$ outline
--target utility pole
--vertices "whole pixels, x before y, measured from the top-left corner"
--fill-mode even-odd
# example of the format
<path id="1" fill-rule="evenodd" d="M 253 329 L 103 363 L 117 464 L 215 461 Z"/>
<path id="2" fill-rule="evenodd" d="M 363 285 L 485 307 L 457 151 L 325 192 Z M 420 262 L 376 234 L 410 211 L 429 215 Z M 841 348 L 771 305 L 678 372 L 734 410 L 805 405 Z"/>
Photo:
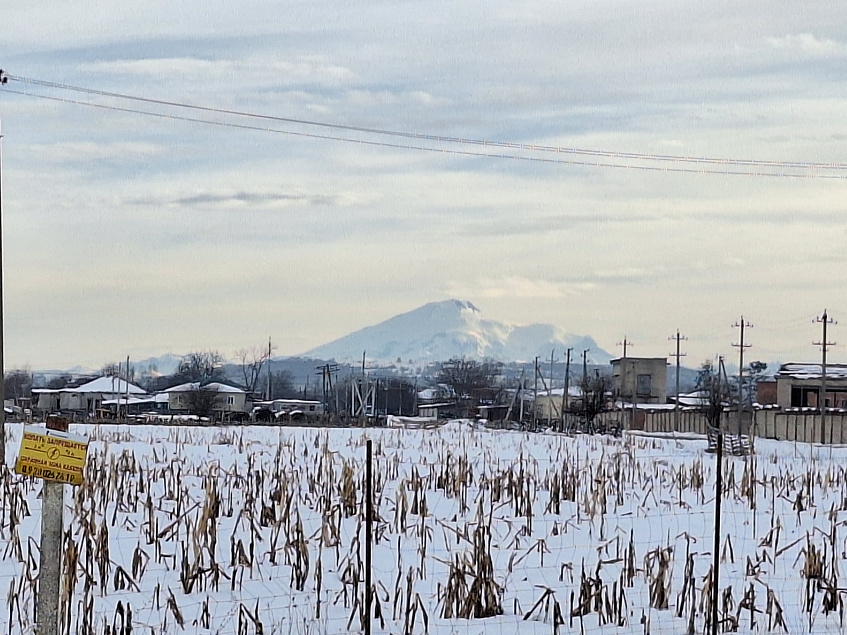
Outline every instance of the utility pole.
<path id="1" fill-rule="evenodd" d="M 6 456 L 5 390 L 4 381 L 5 380 L 4 349 L 3 282 L 3 275 L 2 222 L 2 128 L 0 124 L 0 397 L 3 401 L 3 406 L 0 410 L 0 459 L 5 465 Z M 4 71 L 0 68 L 0 84 L 7 84 L 8 78 Z"/>
<path id="2" fill-rule="evenodd" d="M 532 428 L 534 432 L 537 428 L 537 407 L 538 385 L 538 363 L 539 357 L 536 355 L 534 365 L 534 389 L 533 393 L 534 397 L 533 402 L 533 419 Z"/>
<path id="3" fill-rule="evenodd" d="M 588 375 L 587 370 L 587 354 L 591 349 L 585 349 L 582 354 L 583 358 L 583 387 L 587 386 L 587 379 Z"/>
<path id="4" fill-rule="evenodd" d="M 267 387 L 266 398 L 269 402 L 272 400 L 271 391 L 271 361 L 272 349 L 271 338 L 269 335 L 268 342 L 268 347 L 267 370 Z"/>
<path id="5" fill-rule="evenodd" d="M 372 552 L 373 530 L 373 499 L 372 482 L 373 478 L 372 463 L 372 440 L 368 439 L 366 443 L 366 462 L 365 495 L 366 499 L 365 508 L 365 531 L 366 535 L 365 554 L 365 613 L 366 617 L 364 628 L 366 635 L 371 635 L 372 629 Z"/>
<path id="6" fill-rule="evenodd" d="M 686 356 L 686 354 L 680 352 L 680 345 L 681 341 L 686 341 L 687 337 L 681 335 L 678 328 L 675 335 L 668 338 L 670 340 L 676 340 L 676 352 L 669 355 L 676 358 L 675 391 L 676 395 L 674 413 L 674 427 L 675 431 L 679 431 L 679 408 L 680 386 L 680 358 Z"/>
<path id="7" fill-rule="evenodd" d="M 623 354 L 621 360 L 621 374 L 620 387 L 621 393 L 620 395 L 622 399 L 626 397 L 627 375 L 627 352 L 628 346 L 635 346 L 632 342 L 627 339 L 625 334 L 623 341 L 616 344 L 623 347 Z M 629 391 L 629 401 L 634 402 L 633 394 L 634 390 Z"/>
<path id="8" fill-rule="evenodd" d="M 40 635 L 58 635 L 59 631 L 63 522 L 64 483 L 53 481 L 43 480 L 41 496 L 42 500 L 42 512 L 40 554 L 38 577 L 38 587 L 36 599 L 36 632 Z M 50 416 L 46 424 L 47 430 L 56 430 L 67 433 L 68 419 Z"/>
<path id="9" fill-rule="evenodd" d="M 822 352 L 821 373 L 821 385 L 819 395 L 820 423 L 820 444 L 825 443 L 826 396 L 827 361 L 826 363 L 828 347 L 835 345 L 835 342 L 827 342 L 827 325 L 837 323 L 829 317 L 825 308 L 823 315 L 816 318 L 814 322 L 822 324 L 822 341 L 812 343 L 820 347 Z M 830 433 L 830 442 L 832 436 Z"/>
<path id="10" fill-rule="evenodd" d="M 128 419 L 129 412 L 129 396 L 130 392 L 129 389 L 130 367 L 130 356 L 127 354 L 126 365 L 125 390 L 125 411 L 124 415 L 125 419 Z M 118 410 L 120 409 L 118 404 Z"/>
<path id="11" fill-rule="evenodd" d="M 564 422 L 565 412 L 568 405 L 569 389 L 569 377 L 571 353 L 573 349 L 572 347 L 567 349 L 566 354 L 566 364 L 564 382 L 562 405 L 561 411 L 562 413 L 562 430 L 564 430 Z"/>
<path id="12" fill-rule="evenodd" d="M 745 328 L 752 328 L 753 325 L 745 321 L 742 314 L 740 321 L 735 323 L 732 328 L 740 328 L 740 336 L 739 343 L 732 345 L 739 349 L 738 389 L 737 432 L 740 436 L 742 432 L 743 393 L 743 368 L 744 352 L 746 348 L 749 348 L 753 345 L 745 344 L 744 338 Z"/>

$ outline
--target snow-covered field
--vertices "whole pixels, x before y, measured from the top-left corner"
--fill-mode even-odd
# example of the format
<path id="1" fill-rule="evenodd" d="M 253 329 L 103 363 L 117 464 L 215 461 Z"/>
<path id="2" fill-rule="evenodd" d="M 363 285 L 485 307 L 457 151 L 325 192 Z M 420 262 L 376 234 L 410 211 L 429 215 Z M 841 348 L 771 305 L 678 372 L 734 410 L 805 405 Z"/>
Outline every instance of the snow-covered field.
<path id="1" fill-rule="evenodd" d="M 666 633 L 703 632 L 713 542 L 715 457 L 704 453 L 705 439 L 622 438 L 488 431 L 460 421 L 430 430 L 240 427 L 72 426 L 71 432 L 91 437 L 86 486 L 66 490 L 65 587 L 70 596 L 69 633 L 129 633 L 122 625 L 130 619 L 133 633 L 340 633 L 360 629 L 364 579 L 365 537 L 362 501 L 366 439 L 373 439 L 377 518 L 374 524 L 373 571 L 377 605 L 373 633 L 538 633 L 567 632 L 612 633 Z M 847 449 L 758 441 L 755 460 L 725 458 L 719 609 L 725 625 L 741 632 L 782 632 L 781 619 L 789 632 L 841 632 L 847 556 Z M 0 549 L 1 633 L 33 633 L 33 587 L 38 561 L 39 483 L 2 471 Z M 12 465 L 22 428 L 10 424 L 7 464 Z"/>

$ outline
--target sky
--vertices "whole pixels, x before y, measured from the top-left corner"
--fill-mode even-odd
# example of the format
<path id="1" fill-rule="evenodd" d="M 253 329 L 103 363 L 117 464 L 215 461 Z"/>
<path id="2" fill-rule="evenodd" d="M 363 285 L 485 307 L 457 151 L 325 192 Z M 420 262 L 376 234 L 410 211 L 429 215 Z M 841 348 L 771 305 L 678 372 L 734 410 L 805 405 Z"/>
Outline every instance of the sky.
<path id="1" fill-rule="evenodd" d="M 847 15 L 839 2 L 622 1 L 304 2 L 65 2 L 47 0 L 4 8 L 0 66 L 12 79 L 1 90 L 5 367 L 56 368 L 212 348 L 226 355 L 273 339 L 277 355 L 293 355 L 432 301 L 454 298 L 471 301 L 489 318 L 518 324 L 547 323 L 593 338 L 614 355 L 625 337 L 634 344 L 628 355 L 663 356 L 674 348 L 668 337 L 680 330 L 689 367 L 720 353 L 735 358 L 741 317 L 754 326 L 745 332 L 747 360 L 808 361 L 818 360 L 822 326 L 812 321 L 826 309 L 839 324 L 829 326 L 830 361 L 847 362 L 847 221 L 847 179 L 789 177 L 784 174 L 847 177 Z M 692 163 L 578 155 L 395 136 L 169 107 L 39 85 L 25 79 L 297 120 L 434 136 L 652 155 L 840 164 L 835 170 Z M 765 172 L 784 176 L 719 175 L 710 172 Z"/>

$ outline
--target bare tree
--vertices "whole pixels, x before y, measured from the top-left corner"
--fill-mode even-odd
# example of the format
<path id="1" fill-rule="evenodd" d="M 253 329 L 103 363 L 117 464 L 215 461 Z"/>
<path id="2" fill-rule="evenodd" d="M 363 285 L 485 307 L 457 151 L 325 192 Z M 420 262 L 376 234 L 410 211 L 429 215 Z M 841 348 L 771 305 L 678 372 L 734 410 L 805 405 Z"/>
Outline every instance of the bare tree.
<path id="1" fill-rule="evenodd" d="M 263 368 L 270 358 L 273 350 L 273 348 L 255 346 L 250 349 L 243 348 L 236 351 L 235 358 L 240 366 L 243 379 L 243 384 L 249 392 L 255 392 Z"/>
<path id="2" fill-rule="evenodd" d="M 299 396 L 293 382 L 293 377 L 290 371 L 286 370 L 279 370 L 281 371 L 271 372 L 271 397 L 279 399 L 292 398 Z"/>
<path id="3" fill-rule="evenodd" d="M 109 362 L 104 364 L 100 371 L 100 375 L 106 377 L 114 377 L 123 379 L 130 383 L 135 380 L 135 368 L 130 365 L 129 370 L 125 364 L 117 362 Z"/>
<path id="4" fill-rule="evenodd" d="M 437 382 L 449 386 L 458 400 L 464 403 L 477 401 L 488 393 L 496 391 L 497 384 L 502 372 L 502 363 L 489 360 L 481 361 L 463 359 L 452 359 L 442 364 L 437 376 Z"/>
<path id="5" fill-rule="evenodd" d="M 181 360 L 175 375 L 180 381 L 189 382 L 214 380 L 223 378 L 223 369 L 225 362 L 224 357 L 217 351 L 211 349 L 207 351 L 198 351 L 187 354 Z"/>
<path id="6" fill-rule="evenodd" d="M 8 371 L 4 376 L 4 399 L 12 399 L 16 400 L 21 398 L 28 397 L 32 388 L 32 374 L 28 368 L 16 369 Z"/>
<path id="7" fill-rule="evenodd" d="M 579 412 L 584 419 L 588 431 L 594 431 L 594 421 L 599 414 L 607 409 L 608 401 L 611 389 L 611 378 L 606 375 L 596 374 L 592 377 L 588 376 L 581 382 L 582 396 L 582 400 L 579 408 Z"/>
<path id="8" fill-rule="evenodd" d="M 112 362 L 108 362 L 103 365 L 100 371 L 100 374 L 105 377 L 122 377 L 124 370 L 119 363 L 114 361 Z"/>
<path id="9" fill-rule="evenodd" d="M 52 389 L 58 389 L 66 387 L 70 383 L 72 379 L 71 375 L 67 374 L 60 374 L 50 379 L 47 383 L 46 387 Z"/>
<path id="10" fill-rule="evenodd" d="M 719 427 L 722 413 L 731 400 L 731 388 L 728 382 L 721 376 L 720 369 L 716 369 L 709 360 L 702 364 L 698 374 L 697 388 L 702 400 L 701 407 L 711 429 Z"/>
<path id="11" fill-rule="evenodd" d="M 215 387 L 205 386 L 198 386 L 186 392 L 185 399 L 188 410 L 193 414 L 199 417 L 211 417 L 216 407 L 220 402 L 221 397 Z"/>

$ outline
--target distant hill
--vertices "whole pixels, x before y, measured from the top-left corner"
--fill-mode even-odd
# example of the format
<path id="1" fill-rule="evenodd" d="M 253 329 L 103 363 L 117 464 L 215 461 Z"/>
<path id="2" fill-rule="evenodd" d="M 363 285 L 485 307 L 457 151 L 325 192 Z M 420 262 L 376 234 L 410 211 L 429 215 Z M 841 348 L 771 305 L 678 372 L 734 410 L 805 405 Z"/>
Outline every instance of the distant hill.
<path id="1" fill-rule="evenodd" d="M 487 358 L 503 361 L 529 361 L 537 357 L 549 357 L 551 349 L 563 350 L 569 347 L 574 348 L 574 360 L 584 349 L 590 349 L 589 358 L 592 363 L 607 364 L 612 357 L 589 336 L 570 334 L 550 324 L 513 325 L 482 317 L 482 312 L 469 301 L 453 300 L 429 303 L 409 312 L 398 315 L 375 325 L 364 328 L 334 341 L 301 353 L 300 357 L 323 359 L 334 359 L 341 362 L 360 363 L 364 352 L 369 363 L 394 363 L 399 359 L 404 363 L 421 364 L 458 357 Z"/>

